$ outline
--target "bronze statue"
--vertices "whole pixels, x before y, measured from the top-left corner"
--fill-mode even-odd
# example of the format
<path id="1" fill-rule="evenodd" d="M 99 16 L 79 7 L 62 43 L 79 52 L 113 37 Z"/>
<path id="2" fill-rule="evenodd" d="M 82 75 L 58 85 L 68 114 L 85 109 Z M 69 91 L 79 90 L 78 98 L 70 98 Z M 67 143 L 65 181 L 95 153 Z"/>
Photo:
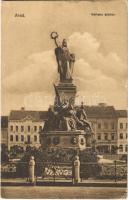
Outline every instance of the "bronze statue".
<path id="1" fill-rule="evenodd" d="M 74 107 L 70 98 L 67 100 L 61 99 L 61 97 L 58 90 L 56 85 L 54 84 L 55 95 L 56 97 L 54 105 L 48 110 L 48 114 L 46 122 L 45 122 L 43 131 L 45 132 L 50 131 L 67 131 L 84 130 L 87 135 L 91 135 L 93 132 L 90 123 L 88 122 L 84 106 L 83 104 L 77 109 Z M 60 75 L 60 81 L 63 82 L 67 81 L 67 82 L 72 80 L 73 67 L 75 60 L 75 56 L 69 52 L 69 50 L 67 46 L 67 42 L 64 38 L 61 45 L 57 39 L 58 38 L 58 34 L 56 32 L 52 32 L 51 34 L 51 38 L 54 39 L 55 43 L 57 47 L 55 50 L 56 57 L 58 65 L 58 71 Z"/>
<path id="2" fill-rule="evenodd" d="M 48 119 L 45 123 L 43 131 L 57 131 L 55 130 L 62 131 L 66 131 L 79 130 L 83 130 L 89 135 L 93 134 L 93 130 L 92 130 L 91 126 L 88 121 L 87 118 L 83 103 L 82 104 L 81 106 L 77 111 L 74 107 L 68 100 L 65 100 L 63 103 L 61 100 L 59 94 L 57 90 L 56 85 L 54 85 L 55 92 L 58 99 L 58 103 L 56 104 L 51 108 L 49 108 L 48 113 Z"/>
<path id="3" fill-rule="evenodd" d="M 72 80 L 72 77 L 74 65 L 75 59 L 75 55 L 69 52 L 69 50 L 67 46 L 67 42 L 64 38 L 61 45 L 58 39 L 57 40 L 58 36 L 57 32 L 52 32 L 51 34 L 51 38 L 54 39 L 55 43 L 55 44 L 57 48 L 55 48 L 55 53 L 58 66 L 58 72 L 60 75 L 60 80 L 61 82 L 70 81 Z"/>
<path id="4" fill-rule="evenodd" d="M 91 126 L 87 119 L 87 117 L 84 106 L 83 102 L 82 101 L 80 108 L 77 110 L 76 115 L 76 116 L 79 121 L 78 120 L 78 125 L 79 129 L 85 130 L 87 133 L 93 133 L 92 127 Z"/>

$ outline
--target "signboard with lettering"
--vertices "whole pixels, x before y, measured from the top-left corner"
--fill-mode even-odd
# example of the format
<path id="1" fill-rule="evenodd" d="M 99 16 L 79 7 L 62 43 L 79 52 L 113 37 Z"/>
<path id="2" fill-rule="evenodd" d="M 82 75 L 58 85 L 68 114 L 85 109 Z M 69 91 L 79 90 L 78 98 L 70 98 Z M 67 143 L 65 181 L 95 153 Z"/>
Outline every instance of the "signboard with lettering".
<path id="1" fill-rule="evenodd" d="M 50 166 L 46 166 L 44 169 L 43 176 L 44 178 L 48 177 L 46 178 L 50 177 L 54 177 L 53 176 L 60 178 L 72 178 L 72 166 L 59 166 L 55 165 L 57 166 L 51 165 Z"/>

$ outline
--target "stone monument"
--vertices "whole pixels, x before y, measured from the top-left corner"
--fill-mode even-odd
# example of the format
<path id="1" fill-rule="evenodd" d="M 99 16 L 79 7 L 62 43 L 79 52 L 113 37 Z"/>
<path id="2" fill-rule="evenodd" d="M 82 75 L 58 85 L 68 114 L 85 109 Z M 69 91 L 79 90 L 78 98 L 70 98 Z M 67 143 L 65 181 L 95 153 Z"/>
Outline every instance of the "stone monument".
<path id="1" fill-rule="evenodd" d="M 91 140 L 93 133 L 90 123 L 88 122 L 86 114 L 83 103 L 82 103 L 80 107 L 76 109 L 75 105 L 76 87 L 73 83 L 73 74 L 75 59 L 75 55 L 69 51 L 66 39 L 63 39 L 62 44 L 59 41 L 57 32 L 52 32 L 51 37 L 54 41 L 56 46 L 55 50 L 55 54 L 59 76 L 60 79 L 58 85 L 54 84 L 55 96 L 54 106 L 49 107 L 47 119 L 44 125 L 43 131 L 40 134 L 40 139 L 43 149 L 51 148 L 55 149 L 56 148 L 68 149 L 83 150 L 88 146 L 91 146 Z"/>
<path id="2" fill-rule="evenodd" d="M 73 79 L 73 77 L 72 79 L 73 73 L 75 60 L 75 56 L 72 52 L 71 54 L 68 48 L 66 39 L 63 39 L 62 43 L 62 45 L 58 39 L 58 35 L 57 32 L 52 32 L 51 34 L 51 38 L 54 39 L 55 45 L 56 45 L 55 52 L 56 59 L 57 63 L 59 76 L 60 80 L 59 84 L 56 86 L 57 90 L 58 91 L 62 102 L 66 100 L 70 101 L 74 104 L 76 92 L 76 86 L 72 83 Z"/>

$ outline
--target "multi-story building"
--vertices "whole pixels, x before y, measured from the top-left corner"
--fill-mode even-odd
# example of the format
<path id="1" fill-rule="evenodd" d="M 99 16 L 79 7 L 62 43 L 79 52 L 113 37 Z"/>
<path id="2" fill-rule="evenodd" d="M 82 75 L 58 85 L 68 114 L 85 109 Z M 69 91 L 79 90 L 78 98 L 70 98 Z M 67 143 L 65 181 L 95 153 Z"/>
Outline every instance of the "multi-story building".
<path id="1" fill-rule="evenodd" d="M 20 110 L 11 111 L 9 116 L 8 131 L 8 148 L 10 151 L 10 148 L 16 145 L 20 146 L 24 149 L 26 149 L 26 146 L 33 146 L 38 147 L 40 146 L 39 135 L 39 131 L 41 131 L 43 127 L 47 112 L 33 111 L 28 111 L 23 108 Z"/>
<path id="2" fill-rule="evenodd" d="M 128 126 L 127 111 L 125 110 L 118 110 L 116 111 L 118 120 L 117 128 L 118 126 L 117 131 L 118 139 L 117 143 L 118 149 L 118 154 L 127 154 L 128 152 L 128 139 L 127 141 L 128 133 Z"/>
<path id="3" fill-rule="evenodd" d="M 88 118 L 89 121 L 91 122 L 93 130 L 94 130 L 95 138 L 95 145 L 98 152 L 102 154 L 114 154 L 116 153 L 117 145 L 117 119 L 116 112 L 113 106 L 107 106 L 106 104 L 102 103 L 101 103 L 97 106 L 92 106 L 88 107 L 88 106 L 85 107 Z"/>
<path id="4" fill-rule="evenodd" d="M 128 123 L 127 122 L 127 115 L 126 111 L 118 110 L 117 112 L 113 106 L 107 106 L 106 104 L 100 103 L 99 105 L 95 106 L 85 106 L 85 108 L 87 115 L 89 121 L 91 122 L 95 137 L 95 146 L 99 154 L 108 154 L 110 155 L 118 153 L 119 154 L 126 154 L 127 152 L 127 133 L 128 135 L 127 127 Z M 13 111 L 10 112 L 9 120 L 8 125 L 8 149 L 15 145 L 21 146 L 25 149 L 27 145 L 39 147 L 40 145 L 39 136 L 39 132 L 43 127 L 44 123 L 47 118 L 47 111 L 29 111 L 22 109 L 21 110 Z"/>
<path id="5" fill-rule="evenodd" d="M 1 145 L 5 145 L 8 146 L 8 116 L 2 116 L 1 119 Z"/>

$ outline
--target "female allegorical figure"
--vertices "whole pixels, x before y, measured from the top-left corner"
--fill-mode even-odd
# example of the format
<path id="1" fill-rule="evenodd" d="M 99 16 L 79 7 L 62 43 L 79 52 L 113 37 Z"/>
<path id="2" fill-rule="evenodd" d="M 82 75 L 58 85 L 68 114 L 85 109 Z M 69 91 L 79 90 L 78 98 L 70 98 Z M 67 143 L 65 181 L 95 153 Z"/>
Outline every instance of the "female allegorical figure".
<path id="1" fill-rule="evenodd" d="M 72 80 L 72 76 L 73 70 L 75 59 L 75 55 L 70 53 L 68 47 L 67 48 L 67 43 L 66 39 L 63 39 L 62 44 L 60 44 L 60 42 L 56 39 L 58 38 L 58 34 L 56 32 L 52 32 L 51 34 L 51 38 L 54 39 L 55 43 L 57 47 L 56 49 L 55 47 L 55 52 L 56 58 L 58 65 L 58 72 L 60 75 L 60 81 L 62 81 L 62 82 L 67 80 L 71 81 Z"/>

